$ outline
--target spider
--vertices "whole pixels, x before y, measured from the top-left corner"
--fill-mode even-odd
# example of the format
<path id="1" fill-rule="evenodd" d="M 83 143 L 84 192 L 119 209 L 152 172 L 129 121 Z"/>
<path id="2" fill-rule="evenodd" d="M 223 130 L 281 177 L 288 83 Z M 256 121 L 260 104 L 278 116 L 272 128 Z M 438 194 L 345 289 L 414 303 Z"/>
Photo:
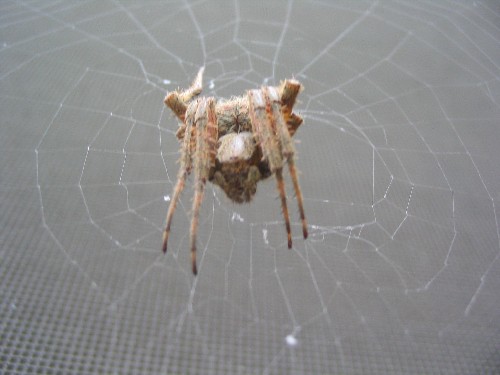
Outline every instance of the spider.
<path id="1" fill-rule="evenodd" d="M 204 68 L 201 68 L 191 86 L 187 90 L 170 92 L 165 98 L 164 102 L 181 121 L 176 135 L 181 145 L 180 166 L 175 187 L 166 218 L 162 250 L 166 253 L 172 220 L 179 197 L 184 187 L 187 176 L 194 170 L 194 194 L 190 232 L 190 246 L 193 275 L 197 275 L 196 252 L 196 239 L 200 207 L 203 199 L 205 184 L 209 181 L 220 187 L 226 194 L 228 198 L 237 203 L 249 202 L 255 194 L 258 182 L 275 174 L 287 233 L 288 248 L 292 247 L 291 229 L 282 170 L 287 162 L 298 204 L 304 239 L 308 236 L 307 225 L 303 205 L 303 200 L 294 163 L 295 150 L 292 138 L 303 119 L 292 112 L 296 98 L 302 88 L 301 84 L 293 79 L 283 81 L 278 87 L 263 86 L 259 89 L 249 90 L 245 95 L 227 100 L 217 100 L 212 97 L 196 97 L 201 93 Z"/>

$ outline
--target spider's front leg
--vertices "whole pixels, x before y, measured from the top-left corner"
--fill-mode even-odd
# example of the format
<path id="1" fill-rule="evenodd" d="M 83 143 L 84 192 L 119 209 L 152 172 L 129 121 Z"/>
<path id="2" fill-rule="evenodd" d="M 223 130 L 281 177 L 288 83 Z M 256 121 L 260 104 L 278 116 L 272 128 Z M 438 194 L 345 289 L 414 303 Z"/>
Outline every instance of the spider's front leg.
<path id="1" fill-rule="evenodd" d="M 294 135 L 298 127 L 302 124 L 303 120 L 300 116 L 292 112 L 296 99 L 303 87 L 298 81 L 293 79 L 289 79 L 282 82 L 279 88 L 279 94 L 282 106 L 281 111 L 283 115 L 285 122 L 287 125 L 290 136 Z"/>
<path id="2" fill-rule="evenodd" d="M 194 188 L 195 190 L 192 209 L 192 217 L 190 231 L 190 245 L 192 265 L 192 271 L 195 276 L 197 274 L 196 253 L 196 240 L 200 209 L 203 198 L 205 185 L 209 178 L 210 169 L 215 166 L 215 162 L 217 150 L 218 130 L 215 109 L 215 101 L 213 97 L 201 98 L 198 102 L 198 104 L 194 118 L 194 125 L 196 129 L 196 146 L 193 159 L 194 175 Z"/>
<path id="3" fill-rule="evenodd" d="M 294 132 L 303 120 L 300 117 L 292 114 L 292 108 L 296 97 L 300 89 L 300 84 L 296 83 L 299 85 L 294 88 L 295 94 L 283 101 L 279 92 L 275 87 L 263 87 L 259 90 L 251 90 L 248 92 L 249 102 L 249 114 L 252 122 L 252 126 L 258 142 L 262 150 L 263 158 L 268 162 L 270 171 L 275 174 L 277 182 L 277 187 L 280 195 L 282 208 L 287 234 L 288 244 L 288 248 L 292 247 L 291 227 L 286 200 L 286 195 L 282 171 L 284 163 L 288 163 L 299 207 L 303 230 L 304 239 L 308 237 L 307 225 L 304 212 L 301 190 L 298 181 L 293 159 L 295 151 L 287 122 L 292 122 Z"/>
<path id="4" fill-rule="evenodd" d="M 210 169 L 215 166 L 216 150 L 218 135 L 217 121 L 215 111 L 215 103 L 213 98 L 202 98 L 197 101 L 190 103 L 185 114 L 185 131 L 180 162 L 181 166 L 178 173 L 178 178 L 167 214 L 166 225 L 163 237 L 163 252 L 167 252 L 167 247 L 173 215 L 180 195 L 185 185 L 185 180 L 194 168 L 195 179 L 194 184 L 195 193 L 193 201 L 191 227 L 190 228 L 190 244 L 193 274 L 197 275 L 196 256 L 196 237 L 199 218 L 199 212 L 203 197 L 205 184 L 209 177 Z"/>
<path id="5" fill-rule="evenodd" d="M 186 117 L 186 121 L 183 128 L 185 133 L 183 136 L 181 151 L 180 166 L 177 177 L 177 181 L 174 189 L 173 196 L 170 203 L 166 218 L 166 226 L 163 235 L 163 240 L 162 251 L 166 254 L 169 235 L 174 212 L 180 195 L 184 188 L 187 176 L 191 173 L 192 167 L 192 162 L 194 150 L 194 145 L 193 138 L 195 137 L 194 116 L 196 108 L 191 106 Z"/>
<path id="6" fill-rule="evenodd" d="M 287 138 L 293 136 L 298 127 L 302 124 L 303 121 L 301 117 L 292 112 L 297 96 L 303 88 L 301 84 L 297 80 L 285 80 L 281 85 L 277 94 L 275 88 L 270 88 L 274 101 L 278 94 L 281 102 L 281 112 L 288 131 L 284 131 L 284 127 L 283 124 L 278 124 L 281 128 L 282 137 Z M 299 214 L 301 219 L 304 239 L 308 237 L 307 223 L 306 221 L 302 195 L 295 166 L 293 154 L 295 150 L 292 144 L 292 151 L 291 155 L 288 159 L 288 164 L 291 177 L 294 188 L 299 209 Z"/>
<path id="7" fill-rule="evenodd" d="M 204 71 L 204 67 L 201 67 L 195 79 L 189 88 L 185 90 L 181 91 L 175 91 L 171 92 L 165 97 L 164 101 L 165 105 L 171 109 L 181 122 L 180 127 L 176 134 L 178 139 L 182 139 L 185 132 L 186 125 L 185 120 L 188 104 L 192 99 L 201 93 L 202 89 L 202 80 Z"/>
<path id="8" fill-rule="evenodd" d="M 268 162 L 271 172 L 275 174 L 277 181 L 277 187 L 280 195 L 288 242 L 288 248 L 292 247 L 291 227 L 289 217 L 283 178 L 282 174 L 283 162 L 283 157 L 282 146 L 278 141 L 276 134 L 276 117 L 266 87 L 262 87 L 261 91 L 257 89 L 248 91 L 249 101 L 249 112 L 253 129 L 256 139 L 262 150 L 263 158 Z"/>

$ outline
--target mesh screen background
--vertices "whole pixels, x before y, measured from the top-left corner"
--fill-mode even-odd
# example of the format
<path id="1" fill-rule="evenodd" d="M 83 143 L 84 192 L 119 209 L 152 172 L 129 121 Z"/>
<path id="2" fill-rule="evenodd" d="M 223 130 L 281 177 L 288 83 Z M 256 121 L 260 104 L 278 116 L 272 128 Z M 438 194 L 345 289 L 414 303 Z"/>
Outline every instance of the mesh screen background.
<path id="1" fill-rule="evenodd" d="M 356 374 L 491 374 L 500 372 L 500 255 L 499 234 L 500 150 L 500 9 L 496 1 L 246 2 L 3 1 L 0 5 L 0 315 L 0 372 L 12 374 L 41 373 L 115 373 L 288 374 L 321 373 Z M 167 256 L 160 254 L 161 233 L 178 169 L 177 122 L 162 103 L 166 92 L 189 85 L 201 66 L 205 66 L 204 93 L 220 98 L 243 94 L 246 90 L 294 76 L 305 85 L 295 109 L 306 120 L 296 134 L 297 163 L 311 238 L 303 241 L 290 176 L 285 172 L 295 246 L 289 251 L 274 179 L 261 182 L 252 205 L 237 205 L 229 201 L 218 187 L 207 185 L 198 234 L 198 277 L 191 276 L 188 246 L 192 180 L 188 182 L 175 215 Z"/>

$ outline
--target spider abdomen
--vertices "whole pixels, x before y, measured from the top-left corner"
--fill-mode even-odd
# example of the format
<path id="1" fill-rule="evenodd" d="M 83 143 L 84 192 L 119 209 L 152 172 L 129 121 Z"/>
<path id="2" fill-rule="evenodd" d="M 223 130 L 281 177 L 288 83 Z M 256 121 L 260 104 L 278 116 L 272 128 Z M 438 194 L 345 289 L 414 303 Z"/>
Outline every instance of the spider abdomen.
<path id="1" fill-rule="evenodd" d="M 224 136 L 219 139 L 217 153 L 216 164 L 210 180 L 221 188 L 231 200 L 237 203 L 249 202 L 256 193 L 257 185 L 258 181 L 269 176 L 268 169 L 261 160 L 262 156 L 260 150 L 256 145 L 253 134 L 249 132 L 244 132 L 240 133 L 231 133 Z"/>

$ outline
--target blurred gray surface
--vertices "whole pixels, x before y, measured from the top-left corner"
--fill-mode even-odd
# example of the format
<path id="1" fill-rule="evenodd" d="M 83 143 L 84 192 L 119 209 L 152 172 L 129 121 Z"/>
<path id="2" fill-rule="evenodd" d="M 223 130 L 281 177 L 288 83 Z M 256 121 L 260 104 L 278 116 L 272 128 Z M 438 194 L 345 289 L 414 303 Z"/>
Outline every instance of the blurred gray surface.
<path id="1" fill-rule="evenodd" d="M 121 373 L 280 374 L 327 373 L 350 374 L 492 374 L 500 372 L 500 247 L 499 243 L 500 187 L 500 9 L 496 1 L 270 2 L 229 2 L 7 1 L 0 3 L 0 373 Z M 237 206 L 216 187 L 208 185 L 199 227 L 199 277 L 191 276 L 188 243 L 192 189 L 189 181 L 174 219 L 168 255 L 161 255 L 161 231 L 178 170 L 177 123 L 162 103 L 165 92 L 189 85 L 200 67 L 205 66 L 205 94 L 228 97 L 293 76 L 306 86 L 295 108 L 306 120 L 295 136 L 310 239 L 303 241 L 290 179 L 286 174 L 295 247 L 289 252 L 274 180 L 260 183 L 254 203 Z"/>

